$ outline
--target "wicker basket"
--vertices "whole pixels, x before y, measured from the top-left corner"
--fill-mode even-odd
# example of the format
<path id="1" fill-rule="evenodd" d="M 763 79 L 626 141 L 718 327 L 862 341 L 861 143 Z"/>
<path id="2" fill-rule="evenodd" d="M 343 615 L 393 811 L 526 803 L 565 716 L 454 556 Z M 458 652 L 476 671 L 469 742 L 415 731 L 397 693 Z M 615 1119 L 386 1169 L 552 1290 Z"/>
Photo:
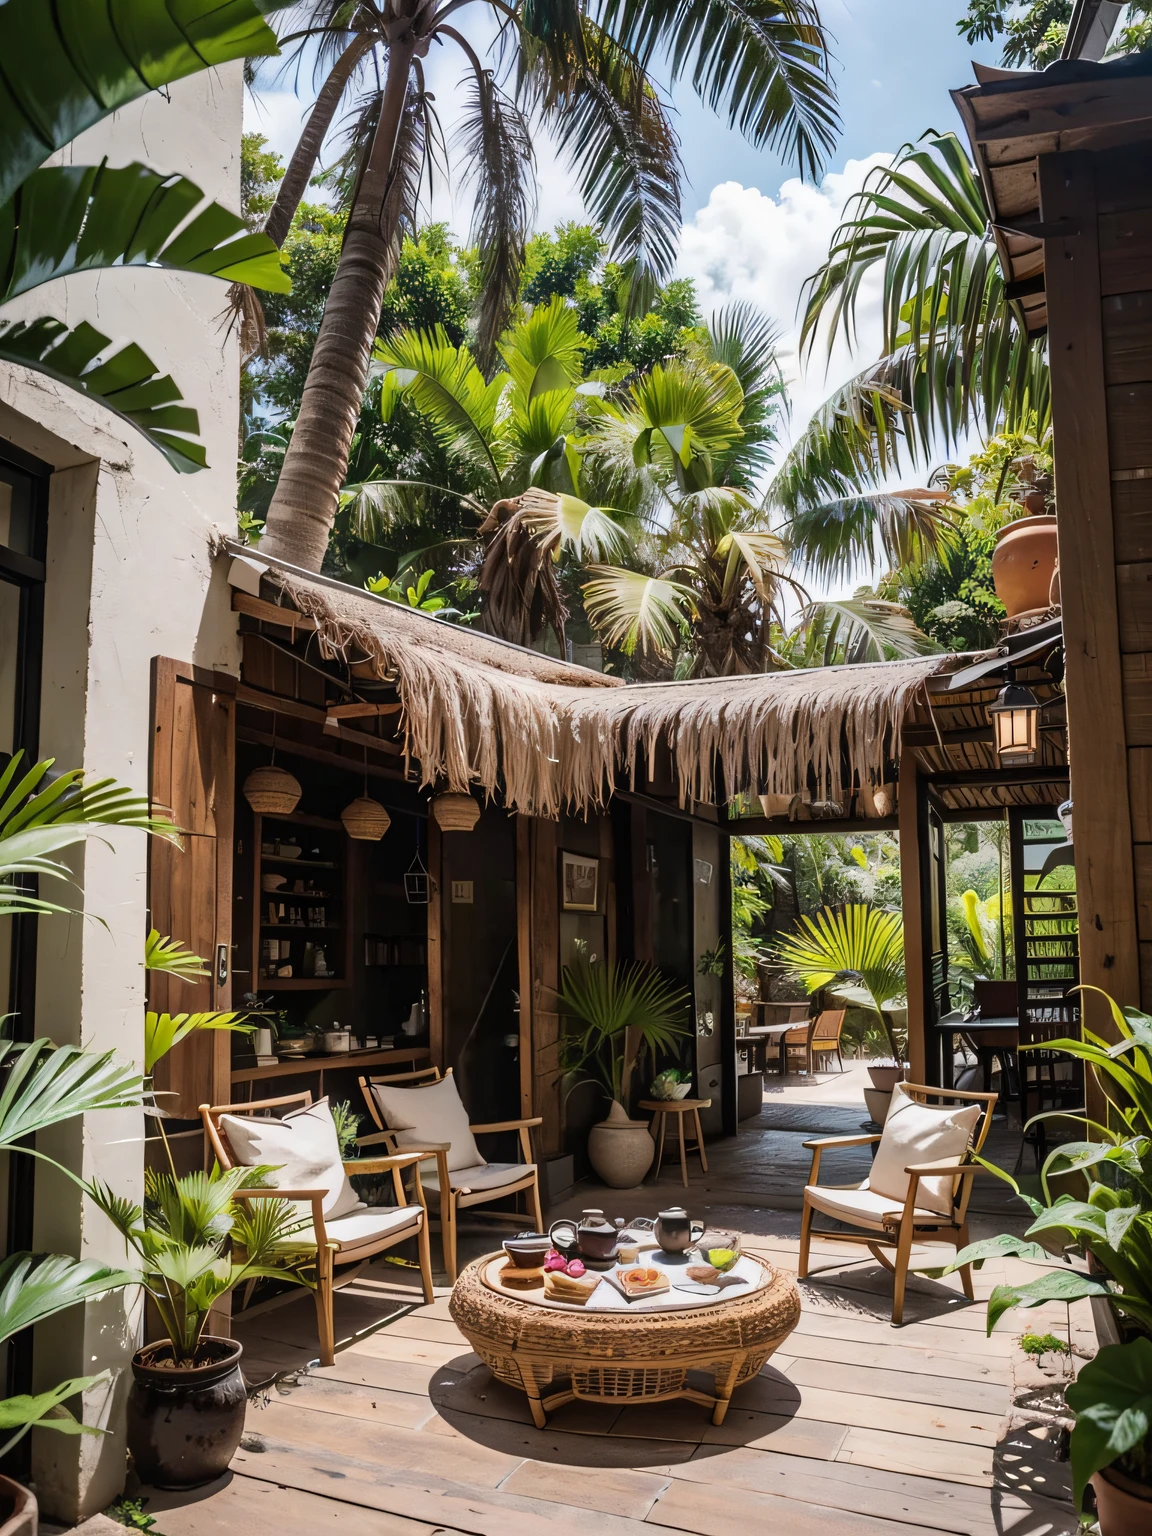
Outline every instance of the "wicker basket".
<path id="1" fill-rule="evenodd" d="M 257 768 L 248 775 L 243 787 L 243 793 L 253 811 L 263 814 L 288 815 L 296 809 L 302 794 L 302 787 L 293 775 L 281 767 L 270 765 Z"/>
<path id="2" fill-rule="evenodd" d="M 340 818 L 349 837 L 358 840 L 379 841 L 391 826 L 391 819 L 384 807 L 374 800 L 366 796 L 360 796 L 348 804 L 340 814 Z"/>
<path id="3" fill-rule="evenodd" d="M 457 793 L 446 793 L 436 796 L 431 803 L 432 813 L 440 829 L 445 832 L 463 831 L 470 832 L 475 828 L 480 816 L 480 808 L 476 801 L 469 795 Z"/>

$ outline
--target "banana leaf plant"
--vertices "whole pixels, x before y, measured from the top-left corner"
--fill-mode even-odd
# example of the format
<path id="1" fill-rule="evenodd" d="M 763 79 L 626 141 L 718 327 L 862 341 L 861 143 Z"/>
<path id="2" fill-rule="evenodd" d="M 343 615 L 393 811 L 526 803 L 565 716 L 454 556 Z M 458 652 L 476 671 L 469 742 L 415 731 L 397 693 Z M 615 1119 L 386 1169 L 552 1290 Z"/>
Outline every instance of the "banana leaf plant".
<path id="1" fill-rule="evenodd" d="M 0 12 L 0 304 L 56 276 L 126 265 L 162 266 L 286 292 L 288 285 L 274 242 L 216 203 L 201 204 L 201 190 L 182 176 L 159 173 L 139 164 L 46 167 L 45 162 L 81 133 L 132 101 L 195 73 L 244 57 L 276 55 L 279 46 L 262 15 L 285 7 L 290 0 L 89 0 L 87 4 L 45 4 L 43 0 L 6 0 Z M 0 361 L 20 363 L 98 400 L 142 432 L 179 471 L 194 471 L 207 463 L 196 411 L 185 405 L 177 385 L 135 343 L 113 349 L 111 340 L 84 321 L 72 328 L 52 316 L 0 323 Z"/>
<path id="2" fill-rule="evenodd" d="M 561 1041 L 561 1062 L 564 1073 L 585 1072 L 584 1081 L 595 1081 L 609 1097 L 627 1109 L 633 1072 L 645 1050 L 655 1063 L 657 1052 L 675 1049 L 677 1040 L 688 1033 L 677 1021 L 684 1019 L 690 1000 L 689 993 L 654 970 L 633 962 L 609 965 L 580 952 L 564 970 L 558 995 L 562 1013 L 576 1026 Z"/>

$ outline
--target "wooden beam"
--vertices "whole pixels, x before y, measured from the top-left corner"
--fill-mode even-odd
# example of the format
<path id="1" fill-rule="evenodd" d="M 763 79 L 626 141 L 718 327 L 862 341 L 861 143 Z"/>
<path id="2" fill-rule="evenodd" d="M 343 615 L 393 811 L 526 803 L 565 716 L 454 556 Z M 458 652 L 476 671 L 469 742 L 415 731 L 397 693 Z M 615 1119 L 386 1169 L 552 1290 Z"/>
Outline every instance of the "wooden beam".
<path id="1" fill-rule="evenodd" d="M 393 782 L 408 782 L 402 770 L 379 766 L 374 763 L 365 764 L 361 759 L 346 756 L 285 737 L 237 726 L 237 739 L 255 745 L 274 747 L 279 755 L 294 756 L 336 767 L 356 775 L 367 773 L 370 777 L 387 779 Z M 423 817 L 427 813 L 415 812 L 406 812 Z"/>
<path id="2" fill-rule="evenodd" d="M 519 1083 L 521 1115 L 526 1118 L 534 1115 L 533 1102 L 534 1072 L 532 1022 L 532 939 L 531 926 L 533 909 L 531 819 L 519 814 L 516 818 L 516 892 L 519 1011 Z"/>
<path id="3" fill-rule="evenodd" d="M 236 689 L 237 702 L 254 707 L 320 724 L 328 735 L 336 735 L 346 742 L 397 757 L 403 755 L 403 748 L 397 743 L 345 726 L 337 719 L 331 718 L 330 711 L 239 682 Z"/>
<path id="4" fill-rule="evenodd" d="M 1103 349 L 1096 190 L 1092 157 L 1069 153 L 1042 157 L 1039 164 L 1042 217 L 1047 221 L 1070 217 L 1079 224 L 1080 234 L 1046 241 L 1049 307 L 1053 435 L 1059 493 L 1057 511 L 1062 571 L 1066 573 L 1062 590 L 1072 794 L 1077 806 L 1075 849 L 1082 982 L 1101 987 L 1125 1004 L 1138 1001 L 1140 982 L 1111 492 L 1108 416 Z M 1084 1022 L 1107 1039 L 1117 1038 L 1106 1003 L 1094 993 L 1084 995 Z"/>
<path id="5" fill-rule="evenodd" d="M 720 828 L 730 835 L 764 836 L 768 835 L 789 836 L 807 833 L 830 833 L 834 834 L 870 832 L 897 831 L 899 824 L 898 815 L 879 818 L 851 817 L 801 821 L 792 821 L 786 818 L 743 817 L 728 821 Z"/>
<path id="6" fill-rule="evenodd" d="M 320 627 L 319 621 L 296 610 L 284 607 L 239 591 L 233 590 L 231 604 L 232 610 L 258 620 L 292 630 L 318 631 Z"/>
<path id="7" fill-rule="evenodd" d="M 327 720 L 334 720 L 375 717 L 391 715 L 401 711 L 402 706 L 399 702 L 383 703 L 357 702 L 348 704 L 330 705 L 326 709 Z"/>
<path id="8" fill-rule="evenodd" d="M 442 839 L 439 826 L 434 817 L 428 816 L 427 868 L 429 873 L 429 901 L 427 911 L 427 955 L 429 1048 L 433 1064 L 444 1071 L 443 957 L 441 880 L 442 866 Z"/>
<path id="9" fill-rule="evenodd" d="M 919 799 L 918 790 L 919 768 L 915 753 L 905 748 L 900 761 L 898 808 L 902 905 L 904 917 L 904 938 L 910 1069 L 912 1081 L 924 1083 L 927 1064 L 926 995 L 921 866 Z"/>
<path id="10" fill-rule="evenodd" d="M 1019 786 L 1032 784 L 1057 785 L 1068 779 L 1069 771 L 1068 765 L 1033 766 L 1010 769 L 999 768 L 993 765 L 986 769 L 970 770 L 942 773 L 924 774 L 934 789 L 969 787 Z"/>

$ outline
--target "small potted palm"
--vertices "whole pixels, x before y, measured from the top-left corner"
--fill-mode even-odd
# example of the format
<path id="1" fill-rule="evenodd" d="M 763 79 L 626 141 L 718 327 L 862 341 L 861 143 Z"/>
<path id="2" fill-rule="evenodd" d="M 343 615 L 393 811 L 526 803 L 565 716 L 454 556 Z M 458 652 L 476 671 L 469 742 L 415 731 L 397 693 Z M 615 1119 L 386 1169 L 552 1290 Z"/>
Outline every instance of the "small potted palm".
<path id="1" fill-rule="evenodd" d="M 580 953 L 564 970 L 559 995 L 561 1010 L 572 1026 L 561 1043 L 561 1060 L 565 1072 L 583 1074 L 577 1081 L 594 1081 L 610 1101 L 609 1115 L 589 1132 L 588 1155 L 596 1174 L 611 1188 L 634 1188 L 642 1181 L 656 1152 L 646 1121 L 632 1120 L 629 1111 L 633 1073 L 646 1052 L 654 1062 L 658 1052 L 673 1049 L 677 1039 L 688 1032 L 676 1022 L 685 1016 L 690 995 L 654 970 L 636 963 L 605 964 Z"/>

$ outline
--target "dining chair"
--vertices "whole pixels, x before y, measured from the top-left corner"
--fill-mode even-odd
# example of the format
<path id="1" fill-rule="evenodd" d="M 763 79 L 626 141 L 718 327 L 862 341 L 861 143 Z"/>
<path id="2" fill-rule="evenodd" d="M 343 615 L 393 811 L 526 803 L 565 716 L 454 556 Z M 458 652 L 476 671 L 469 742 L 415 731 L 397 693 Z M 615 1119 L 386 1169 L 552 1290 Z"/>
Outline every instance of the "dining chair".
<path id="1" fill-rule="evenodd" d="M 969 1243 L 967 1216 L 973 1178 L 979 1166 L 973 1159 L 988 1135 L 997 1095 L 898 1082 L 882 1133 L 817 1138 L 803 1143 L 812 1153 L 812 1165 L 804 1196 L 799 1255 L 799 1278 L 808 1277 L 811 1239 L 818 1238 L 866 1246 L 874 1259 L 895 1275 L 891 1324 L 902 1324 L 909 1258 L 914 1243 L 950 1243 L 958 1251 Z M 852 1186 L 819 1184 L 821 1154 L 828 1150 L 866 1145 L 877 1146 L 869 1178 Z M 812 1227 L 817 1211 L 857 1231 L 827 1231 Z M 975 1299 L 970 1264 L 959 1269 L 965 1296 Z"/>
<path id="2" fill-rule="evenodd" d="M 316 1267 L 316 1299 L 321 1365 L 333 1365 L 335 1343 L 334 1290 L 350 1282 L 372 1258 L 403 1241 L 416 1239 L 424 1301 L 430 1305 L 434 1300 L 427 1216 L 421 1197 L 418 1156 L 409 1152 L 343 1160 L 331 1112 L 325 1098 L 314 1104 L 309 1090 L 293 1095 L 239 1104 L 198 1106 L 208 1141 L 221 1168 L 258 1166 L 273 1167 L 271 1188 L 243 1190 L 237 1199 L 279 1198 L 300 1203 L 300 1225 L 284 1246 L 315 1255 L 300 1267 Z M 349 1174 L 379 1174 L 391 1172 L 396 1205 L 370 1207 L 361 1202 L 349 1182 Z M 401 1176 L 407 1169 L 412 1171 L 416 1204 L 408 1203 Z M 351 1266 L 350 1272 L 337 1281 L 336 1271 Z"/>
<path id="3" fill-rule="evenodd" d="M 361 1139 L 361 1146 L 382 1143 L 394 1151 L 421 1154 L 420 1183 L 426 1206 L 439 1210 L 445 1271 L 450 1283 L 455 1283 L 458 1216 L 461 1209 L 474 1208 L 474 1213 L 522 1227 L 524 1214 L 479 1208 L 483 1202 L 525 1193 L 529 1216 L 538 1232 L 543 1228 L 537 1167 L 532 1155 L 530 1130 L 543 1122 L 541 1116 L 484 1124 L 470 1124 L 450 1067 L 443 1076 L 434 1068 L 408 1074 L 359 1078 L 361 1090 L 378 1132 Z M 475 1136 L 518 1131 L 522 1162 L 486 1162 L 476 1145 Z"/>
<path id="4" fill-rule="evenodd" d="M 810 1077 L 814 1072 L 816 1056 L 836 1054 L 840 1070 L 844 1070 L 840 1047 L 840 1038 L 847 1009 L 823 1011 L 794 1030 L 790 1030 L 784 1037 L 785 1060 L 789 1051 L 800 1051 L 804 1052 L 805 1068 Z"/>

